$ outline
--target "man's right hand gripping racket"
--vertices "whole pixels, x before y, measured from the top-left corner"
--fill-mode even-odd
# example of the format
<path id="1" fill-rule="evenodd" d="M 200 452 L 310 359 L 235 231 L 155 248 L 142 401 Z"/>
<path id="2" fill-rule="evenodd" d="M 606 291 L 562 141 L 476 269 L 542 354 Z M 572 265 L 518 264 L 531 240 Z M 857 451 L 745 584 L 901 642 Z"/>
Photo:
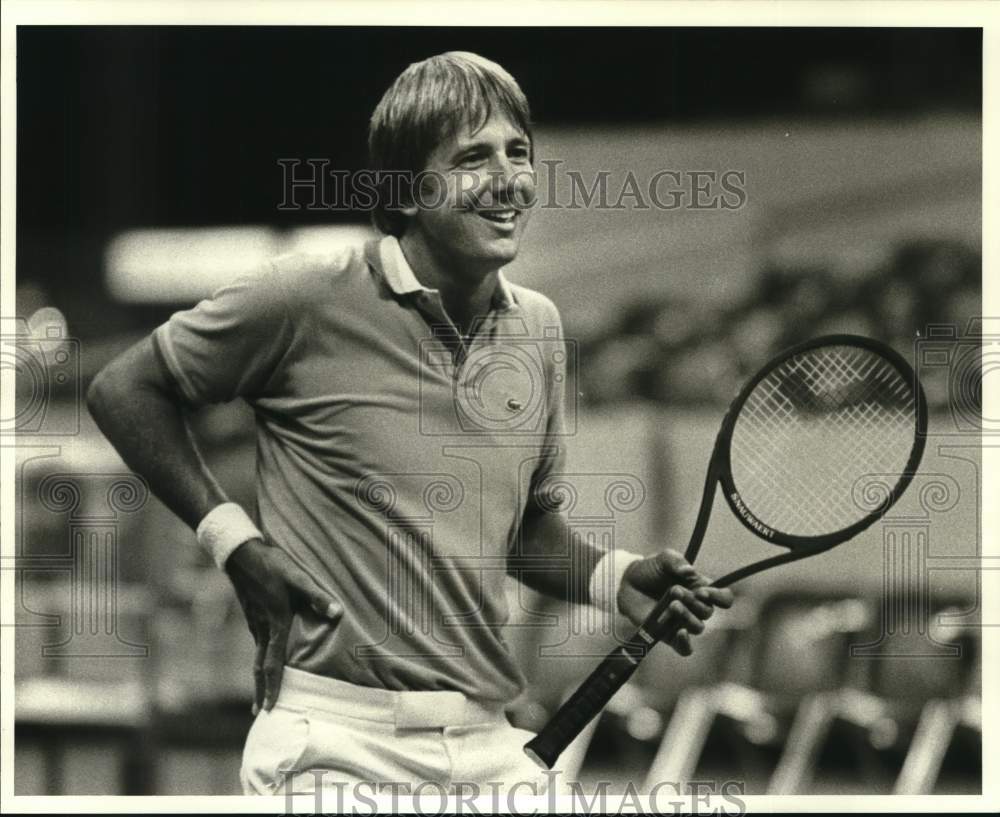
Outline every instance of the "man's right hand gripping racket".
<path id="1" fill-rule="evenodd" d="M 926 432 L 926 400 L 912 369 L 899 354 L 877 341 L 852 335 L 833 335 L 812 340 L 779 354 L 743 387 L 725 414 L 710 460 L 701 505 L 685 556 L 693 564 L 703 542 L 718 484 L 730 508 L 751 532 L 786 551 L 738 569 L 712 583 L 722 588 L 761 571 L 820 553 L 848 540 L 870 526 L 897 501 L 911 481 L 923 455 Z M 670 640 L 680 627 L 669 612 L 670 597 L 665 595 L 633 636 L 613 650 L 524 749 L 540 767 L 551 768 L 561 753 L 631 676 L 650 649 L 660 640 Z"/>

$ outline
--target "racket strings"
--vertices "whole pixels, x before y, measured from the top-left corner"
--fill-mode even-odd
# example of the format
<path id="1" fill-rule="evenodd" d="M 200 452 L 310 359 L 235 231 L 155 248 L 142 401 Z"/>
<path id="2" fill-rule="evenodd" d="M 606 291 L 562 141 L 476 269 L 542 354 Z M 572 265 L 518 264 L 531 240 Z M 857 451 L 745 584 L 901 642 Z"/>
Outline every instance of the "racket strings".
<path id="1" fill-rule="evenodd" d="M 914 442 L 915 398 L 912 385 L 882 356 L 859 347 L 835 346 L 815 348 L 789 359 L 760 381 L 745 401 L 735 424 L 730 450 L 733 479 L 744 503 L 761 522 L 786 534 L 815 536 L 838 531 L 869 515 L 873 509 L 855 502 L 855 483 L 864 476 L 891 475 L 893 485 L 907 463 Z"/>

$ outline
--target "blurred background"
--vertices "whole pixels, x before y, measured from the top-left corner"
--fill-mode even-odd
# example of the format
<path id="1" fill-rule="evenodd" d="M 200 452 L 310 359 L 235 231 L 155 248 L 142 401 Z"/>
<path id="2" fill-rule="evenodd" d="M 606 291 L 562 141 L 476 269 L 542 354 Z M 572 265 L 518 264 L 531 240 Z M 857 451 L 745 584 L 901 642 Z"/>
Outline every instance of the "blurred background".
<path id="1" fill-rule="evenodd" d="M 847 331 L 883 339 L 915 363 L 932 405 L 931 436 L 920 477 L 889 517 L 837 552 L 746 581 L 735 609 L 717 618 L 688 661 L 660 648 L 560 762 L 565 784 L 653 787 L 661 781 L 738 781 L 747 793 L 971 793 L 981 791 L 979 626 L 981 363 L 993 336 L 981 316 L 981 35 L 976 29 L 548 29 L 20 27 L 17 39 L 17 319 L 4 323 L 4 368 L 18 371 L 17 415 L 2 422 L 18 435 L 16 793 L 21 794 L 237 794 L 240 751 L 250 720 L 253 645 L 227 581 L 195 546 L 192 533 L 146 492 L 96 430 L 80 398 L 99 367 L 168 317 L 271 254 L 330 247 L 368 232 L 366 213 L 288 207 L 281 159 L 322 159 L 344 171 L 364 168 L 367 119 L 384 90 L 407 63 L 448 49 L 472 50 L 498 61 L 518 79 L 533 106 L 540 187 L 570 201 L 572 170 L 589 186 L 604 171 L 610 201 L 617 201 L 630 173 L 643 184 L 660 170 L 742 174 L 737 207 L 644 208 L 625 195 L 622 208 L 540 208 L 509 277 L 548 294 L 561 309 L 573 359 L 576 434 L 569 438 L 569 467 L 583 484 L 612 470 L 642 484 L 643 499 L 626 510 L 580 505 L 574 525 L 597 527 L 619 546 L 640 552 L 687 543 L 720 415 L 742 381 L 781 347 L 818 334 Z M 516 724 L 536 729 L 613 643 L 613 625 L 589 610 L 566 611 L 512 584 L 510 637 L 532 684 L 510 711 Z M 253 415 L 240 403 L 203 411 L 193 421 L 209 463 L 236 500 L 253 504 Z M 700 564 L 714 575 L 763 555 L 766 547 L 717 509 Z"/>

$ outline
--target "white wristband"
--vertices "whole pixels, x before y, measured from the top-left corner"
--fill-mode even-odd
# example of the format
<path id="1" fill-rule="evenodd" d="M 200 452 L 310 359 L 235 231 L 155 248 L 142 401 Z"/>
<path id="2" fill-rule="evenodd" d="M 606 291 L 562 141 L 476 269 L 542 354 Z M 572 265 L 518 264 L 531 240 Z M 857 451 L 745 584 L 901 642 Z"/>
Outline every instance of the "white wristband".
<path id="1" fill-rule="evenodd" d="M 589 586 L 590 603 L 608 613 L 617 614 L 619 610 L 617 602 L 618 592 L 626 570 L 634 562 L 646 557 L 624 550 L 617 551 L 609 550 L 597 563 L 590 579 Z"/>
<path id="2" fill-rule="evenodd" d="M 236 503 L 228 502 L 217 506 L 204 517 L 199 524 L 196 533 L 199 544 L 209 551 L 218 567 L 223 569 L 227 559 L 235 549 L 248 540 L 256 538 L 263 538 L 262 534 L 242 507 Z"/>

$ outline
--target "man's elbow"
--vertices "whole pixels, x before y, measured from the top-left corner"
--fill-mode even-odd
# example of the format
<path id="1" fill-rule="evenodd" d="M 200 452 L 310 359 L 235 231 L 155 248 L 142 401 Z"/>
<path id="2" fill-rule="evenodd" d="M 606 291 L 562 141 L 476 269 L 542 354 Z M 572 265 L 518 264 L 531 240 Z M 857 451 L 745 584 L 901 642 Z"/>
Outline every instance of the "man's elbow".
<path id="1" fill-rule="evenodd" d="M 91 414 L 100 426 L 103 420 L 124 409 L 134 411 L 138 396 L 156 393 L 165 394 L 162 378 L 158 378 L 158 369 L 151 341 L 147 338 L 128 349 L 101 369 L 87 387 L 86 404 Z"/>
<path id="2" fill-rule="evenodd" d="M 123 354 L 110 362 L 101 369 L 89 384 L 86 394 L 86 404 L 92 416 L 102 428 L 105 420 L 124 408 L 129 406 L 142 387 L 141 379 L 141 370 L 135 366 L 132 349 Z"/>
<path id="3" fill-rule="evenodd" d="M 113 369 L 113 364 L 109 364 L 99 371 L 88 386 L 85 399 L 87 407 L 91 415 L 100 426 L 103 417 L 107 416 L 109 407 L 115 403 L 116 379 Z"/>

